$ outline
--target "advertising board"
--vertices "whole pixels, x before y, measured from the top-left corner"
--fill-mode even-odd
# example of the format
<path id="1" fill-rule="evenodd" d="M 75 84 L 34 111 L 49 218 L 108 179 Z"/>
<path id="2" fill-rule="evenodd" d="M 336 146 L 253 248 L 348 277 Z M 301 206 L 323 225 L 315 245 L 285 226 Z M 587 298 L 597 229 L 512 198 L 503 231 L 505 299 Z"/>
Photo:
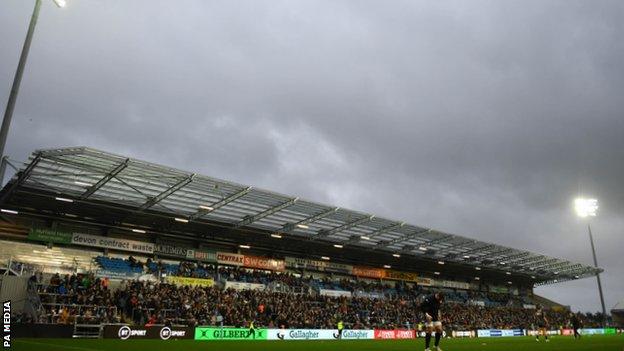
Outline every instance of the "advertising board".
<path id="1" fill-rule="evenodd" d="M 504 337 L 523 336 L 525 335 L 524 331 L 520 329 L 491 329 L 489 330 L 477 330 L 477 336 L 480 337 Z"/>
<path id="2" fill-rule="evenodd" d="M 221 340 L 267 340 L 268 329 L 255 329 L 255 333 L 250 333 L 249 329 L 243 328 L 226 328 L 204 327 L 195 327 L 194 340 L 204 340 L 208 341 Z"/>
<path id="3" fill-rule="evenodd" d="M 192 339 L 193 335 L 193 328 L 185 327 L 152 326 L 147 327 L 141 326 L 119 325 L 105 325 L 103 329 L 103 334 L 104 338 L 125 340 L 130 339 L 159 339 L 163 340 L 176 339 Z"/>
<path id="4" fill-rule="evenodd" d="M 335 340 L 340 338 L 337 329 L 270 329 L 268 331 L 268 340 Z M 375 339 L 375 330 L 347 330 L 343 330 L 341 339 L 346 340 Z"/>
<path id="5" fill-rule="evenodd" d="M 375 339 L 414 339 L 416 336 L 416 332 L 413 330 L 402 330 L 396 329 L 398 330 L 375 330 Z"/>

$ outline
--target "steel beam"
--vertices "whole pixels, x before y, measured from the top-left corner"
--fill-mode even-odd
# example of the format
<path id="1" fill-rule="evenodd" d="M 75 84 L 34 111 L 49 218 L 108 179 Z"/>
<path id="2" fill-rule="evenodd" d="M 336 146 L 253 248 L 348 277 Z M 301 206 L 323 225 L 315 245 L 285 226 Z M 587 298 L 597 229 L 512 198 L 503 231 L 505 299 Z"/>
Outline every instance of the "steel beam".
<path id="1" fill-rule="evenodd" d="M 245 195 L 250 192 L 253 188 L 251 186 L 244 189 L 225 198 L 209 206 L 213 209 L 209 209 L 211 210 L 205 209 L 201 209 L 189 217 L 189 220 L 195 220 L 232 202 Z"/>
<path id="2" fill-rule="evenodd" d="M 299 221 L 293 224 L 289 224 L 285 225 L 283 229 L 278 232 L 285 234 L 291 233 L 294 230 L 300 225 L 306 225 L 312 223 L 328 216 L 338 211 L 340 207 L 334 207 L 332 208 L 312 216 Z"/>
<path id="3" fill-rule="evenodd" d="M 139 207 L 139 211 L 143 211 L 150 208 L 175 192 L 180 189 L 192 182 L 196 174 L 191 174 L 191 175 L 181 180 L 177 183 L 166 190 L 162 192 L 156 196 L 151 198 Z"/>
<path id="4" fill-rule="evenodd" d="M 20 173 L 17 180 L 13 183 L 10 186 L 0 199 L 0 203 L 4 203 L 17 187 L 21 185 L 30 175 L 33 170 L 42 158 L 41 153 L 37 153 L 31 162 L 24 170 L 24 171 Z"/>
<path id="5" fill-rule="evenodd" d="M 399 228 L 404 226 L 406 222 L 402 222 L 394 224 L 393 224 L 377 230 L 365 235 L 359 235 L 357 238 L 353 239 L 353 238 L 349 240 L 349 243 L 352 243 L 360 241 L 365 239 L 361 239 L 362 236 L 366 236 L 368 239 L 366 240 L 371 240 L 383 234 L 388 232 Z"/>
<path id="6" fill-rule="evenodd" d="M 433 231 L 431 230 L 433 229 L 427 229 L 419 231 L 418 231 L 407 234 L 406 235 L 399 238 L 394 239 L 387 242 L 380 243 L 375 246 L 376 249 L 384 248 L 412 239 L 421 235 L 422 234 Z"/>
<path id="7" fill-rule="evenodd" d="M 534 262 L 531 264 L 524 266 L 530 269 L 532 268 L 536 269 L 555 262 L 559 261 L 559 259 L 554 258 L 550 258 L 544 257 L 546 258 L 535 262 Z"/>
<path id="8" fill-rule="evenodd" d="M 299 198 L 298 197 L 287 201 L 277 206 L 272 207 L 264 211 L 252 216 L 246 218 L 235 224 L 236 229 L 237 228 L 248 225 L 261 219 L 271 215 L 284 209 L 291 206 L 297 202 Z"/>
<path id="9" fill-rule="evenodd" d="M 128 157 L 123 162 L 118 165 L 112 170 L 96 183 L 90 186 L 80 197 L 80 199 L 86 199 L 98 190 L 127 167 L 130 160 Z"/>
<path id="10" fill-rule="evenodd" d="M 329 230 L 321 230 L 317 235 L 313 237 L 315 239 L 324 238 L 336 233 L 344 231 L 361 224 L 371 221 L 375 216 L 371 215 L 354 221 L 348 222 L 344 224 Z"/>

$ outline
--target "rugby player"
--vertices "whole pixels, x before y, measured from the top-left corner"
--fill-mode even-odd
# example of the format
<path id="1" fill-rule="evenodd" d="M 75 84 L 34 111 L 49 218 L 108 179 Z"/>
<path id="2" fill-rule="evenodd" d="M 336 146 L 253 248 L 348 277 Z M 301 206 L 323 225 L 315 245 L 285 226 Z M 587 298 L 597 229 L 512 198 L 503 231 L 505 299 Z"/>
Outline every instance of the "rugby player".
<path id="1" fill-rule="evenodd" d="M 438 292 L 426 297 L 421 304 L 421 309 L 425 316 L 425 326 L 426 330 L 425 343 L 425 351 L 430 351 L 431 334 L 435 331 L 435 340 L 434 345 L 436 351 L 441 351 L 439 346 L 443 331 L 442 326 L 440 308 L 444 300 L 444 295 L 442 292 Z"/>
<path id="2" fill-rule="evenodd" d="M 542 308 L 541 306 L 538 306 L 535 313 L 535 318 L 537 322 L 538 330 L 536 334 L 536 341 L 540 342 L 540 335 L 541 333 L 544 337 L 546 342 L 549 342 L 548 334 L 547 332 L 549 328 L 548 327 L 548 320 L 545 313 Z"/>

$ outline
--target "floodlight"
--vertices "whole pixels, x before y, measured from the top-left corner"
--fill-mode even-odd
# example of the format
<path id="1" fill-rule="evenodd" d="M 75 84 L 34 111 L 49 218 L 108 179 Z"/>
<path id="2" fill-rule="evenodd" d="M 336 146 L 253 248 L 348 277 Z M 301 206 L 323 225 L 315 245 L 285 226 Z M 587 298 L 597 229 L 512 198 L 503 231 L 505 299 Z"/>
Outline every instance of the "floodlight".
<path id="1" fill-rule="evenodd" d="M 574 202 L 575 210 L 578 216 L 582 218 L 591 217 L 596 217 L 596 212 L 598 208 L 598 201 L 595 199 L 577 198 Z"/>

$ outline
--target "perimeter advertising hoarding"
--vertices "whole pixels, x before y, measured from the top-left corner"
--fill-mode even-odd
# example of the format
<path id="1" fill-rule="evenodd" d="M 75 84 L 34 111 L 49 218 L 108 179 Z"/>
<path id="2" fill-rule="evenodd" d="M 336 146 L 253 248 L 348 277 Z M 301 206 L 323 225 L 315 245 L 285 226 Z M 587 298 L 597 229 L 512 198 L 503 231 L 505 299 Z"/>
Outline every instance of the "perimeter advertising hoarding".
<path id="1" fill-rule="evenodd" d="M 336 297 L 351 297 L 352 293 L 348 291 L 336 290 L 323 289 L 319 289 L 319 294 L 323 296 Z"/>
<path id="2" fill-rule="evenodd" d="M 169 256 L 180 258 L 186 258 L 189 248 L 163 243 L 158 243 L 154 245 L 154 254 L 164 255 Z"/>
<path id="3" fill-rule="evenodd" d="M 574 334 L 574 330 L 572 329 L 562 329 L 561 331 L 561 335 L 566 336 L 570 336 Z"/>
<path id="4" fill-rule="evenodd" d="M 167 276 L 165 281 L 170 284 L 185 286 L 190 286 L 211 287 L 215 284 L 213 279 L 193 278 L 189 277 Z"/>
<path id="5" fill-rule="evenodd" d="M 387 270 L 385 276 L 386 279 L 399 280 L 413 282 L 417 282 L 418 278 L 417 274 L 415 273 L 408 272 L 404 272 L 392 270 Z"/>
<path id="6" fill-rule="evenodd" d="M 244 262 L 244 255 L 237 254 L 231 253 L 217 252 L 216 259 L 219 264 L 231 265 L 236 266 L 242 266 Z"/>
<path id="7" fill-rule="evenodd" d="M 188 249 L 186 253 L 186 258 L 188 259 L 192 259 L 205 262 L 217 262 L 217 257 L 216 252 L 208 251 L 193 249 Z"/>
<path id="8" fill-rule="evenodd" d="M 375 330 L 374 335 L 375 339 L 412 339 L 416 338 L 416 334 L 415 330 Z"/>
<path id="9" fill-rule="evenodd" d="M 126 340 L 129 339 L 159 339 L 163 340 L 176 339 L 191 339 L 193 336 L 193 328 L 183 327 L 152 326 L 148 327 L 138 326 L 118 325 L 104 325 L 103 336 L 105 338 Z"/>
<path id="10" fill-rule="evenodd" d="M 385 277 L 385 270 L 375 268 L 358 266 L 354 266 L 353 268 L 353 272 L 352 274 L 358 277 L 381 279 Z"/>
<path id="11" fill-rule="evenodd" d="M 429 278 L 426 278 L 418 277 L 416 283 L 421 286 L 433 286 L 435 282 L 433 279 Z"/>
<path id="12" fill-rule="evenodd" d="M 452 337 L 457 337 L 461 338 L 466 337 L 475 337 L 475 332 L 473 331 L 452 331 L 451 333 Z"/>
<path id="13" fill-rule="evenodd" d="M 300 258 L 290 257 L 286 257 L 285 262 L 288 267 L 301 269 L 314 270 L 318 271 L 340 273 L 347 274 L 351 274 L 353 270 L 353 266 L 349 265 L 331 262 L 314 260 Z"/>
<path id="14" fill-rule="evenodd" d="M 424 331 L 418 331 L 417 336 L 417 337 L 421 338 L 425 338 L 426 336 L 426 332 Z M 444 338 L 448 337 L 447 336 L 446 330 L 443 330 L 442 333 L 442 337 Z"/>
<path id="15" fill-rule="evenodd" d="M 154 251 L 154 244 L 152 243 L 123 239 L 108 237 L 87 234 L 77 233 L 72 233 L 71 244 L 94 247 L 112 249 L 126 251 L 137 252 L 147 254 L 152 254 Z"/>
<path id="16" fill-rule="evenodd" d="M 507 330 L 503 329 L 504 330 L 496 329 L 492 329 L 488 330 L 478 330 L 477 332 L 477 336 L 480 337 L 504 337 L 523 336 L 525 335 L 524 331 L 520 329 Z"/>
<path id="17" fill-rule="evenodd" d="M 225 285 L 225 289 L 244 290 L 262 290 L 266 289 L 264 284 L 254 283 L 250 283 L 231 281 L 226 281 Z"/>
<path id="18" fill-rule="evenodd" d="M 250 333 L 249 329 L 243 328 L 225 328 L 203 327 L 196 327 L 194 337 L 195 340 L 205 340 L 209 341 L 220 340 L 267 340 L 268 329 L 255 329 L 255 334 Z"/>
<path id="19" fill-rule="evenodd" d="M 285 261 L 281 260 L 274 259 L 262 257 L 244 255 L 243 264 L 246 267 L 265 270 L 280 271 L 285 271 Z"/>
<path id="20" fill-rule="evenodd" d="M 582 335 L 600 335 L 605 334 L 605 329 L 601 328 L 583 328 L 579 330 Z"/>
<path id="21" fill-rule="evenodd" d="M 541 335 L 541 331 L 539 330 L 527 330 L 526 333 L 527 336 L 532 336 Z M 548 335 L 559 335 L 563 332 L 560 330 L 547 330 L 546 333 Z"/>
<path id="22" fill-rule="evenodd" d="M 51 229 L 32 228 L 29 232 L 28 237 L 29 240 L 46 242 L 49 243 L 55 243 L 70 244 L 72 240 L 72 234 L 68 232 L 59 231 Z"/>
<path id="23" fill-rule="evenodd" d="M 335 340 L 339 338 L 338 331 L 334 329 L 268 329 L 268 340 Z M 375 337 L 375 330 L 343 330 L 342 339 L 347 340 L 374 339 Z"/>
<path id="24" fill-rule="evenodd" d="M 449 288 L 458 289 L 469 290 L 470 288 L 470 284 L 468 283 L 454 281 L 444 280 L 436 280 L 435 285 Z"/>

